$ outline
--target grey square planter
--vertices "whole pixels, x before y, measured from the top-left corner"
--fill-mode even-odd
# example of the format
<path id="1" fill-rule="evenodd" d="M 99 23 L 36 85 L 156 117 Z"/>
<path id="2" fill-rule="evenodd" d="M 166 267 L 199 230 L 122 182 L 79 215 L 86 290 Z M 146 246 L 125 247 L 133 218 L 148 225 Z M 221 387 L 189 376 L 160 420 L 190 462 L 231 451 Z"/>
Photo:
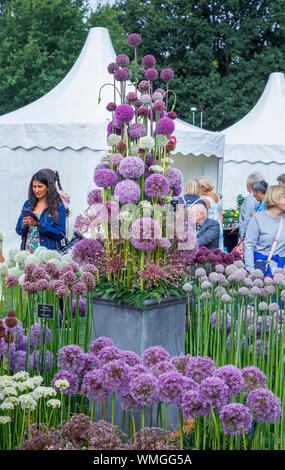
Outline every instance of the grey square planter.
<path id="1" fill-rule="evenodd" d="M 96 337 L 104 336 L 112 339 L 117 347 L 123 350 L 130 350 L 141 356 L 146 349 L 152 346 L 160 345 L 168 351 L 171 357 L 185 353 L 185 322 L 186 296 L 166 298 L 159 303 L 156 300 L 152 299 L 146 301 L 144 310 L 125 304 L 118 304 L 104 297 L 94 298 L 93 302 L 92 335 L 92 341 L 95 339 L 94 326 L 96 331 Z M 178 414 L 178 408 L 174 405 L 168 405 L 168 430 L 177 429 L 179 425 Z M 115 424 L 121 427 L 122 419 L 122 409 L 120 405 L 120 397 L 116 395 L 115 402 Z M 137 430 L 141 429 L 141 413 L 136 411 L 135 415 L 136 427 Z M 111 397 L 109 398 L 107 409 L 106 420 L 111 422 Z M 150 410 L 146 409 L 145 426 L 150 426 Z M 100 407 L 98 405 L 95 409 L 95 415 L 96 419 L 101 419 Z M 154 409 L 152 419 L 152 426 L 156 426 L 156 409 Z M 164 408 L 162 412 L 164 424 Z M 126 433 L 127 421 L 126 417 L 125 431 Z"/>

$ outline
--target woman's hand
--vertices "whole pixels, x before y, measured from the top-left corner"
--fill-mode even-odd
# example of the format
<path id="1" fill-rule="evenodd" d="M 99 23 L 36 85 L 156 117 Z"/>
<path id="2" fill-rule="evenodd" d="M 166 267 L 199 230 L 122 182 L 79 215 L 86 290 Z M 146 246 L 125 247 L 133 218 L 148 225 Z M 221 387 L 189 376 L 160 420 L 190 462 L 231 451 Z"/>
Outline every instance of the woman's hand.
<path id="1" fill-rule="evenodd" d="M 38 226 L 40 222 L 38 220 L 38 222 L 33 219 L 32 217 L 28 217 L 27 220 L 28 218 L 28 225 L 34 226 Z"/>
<path id="2" fill-rule="evenodd" d="M 28 226 L 29 224 L 29 217 L 25 217 L 25 219 L 24 217 L 22 222 L 24 226 Z"/>

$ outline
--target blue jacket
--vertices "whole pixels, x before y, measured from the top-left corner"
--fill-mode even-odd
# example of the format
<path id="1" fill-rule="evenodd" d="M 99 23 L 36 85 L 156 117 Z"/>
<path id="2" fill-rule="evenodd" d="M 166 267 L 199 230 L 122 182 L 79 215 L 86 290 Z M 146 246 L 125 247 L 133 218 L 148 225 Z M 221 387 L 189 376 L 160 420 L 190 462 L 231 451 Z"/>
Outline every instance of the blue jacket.
<path id="1" fill-rule="evenodd" d="M 40 224 L 38 225 L 40 241 L 40 245 L 45 247 L 49 249 L 56 249 L 58 243 L 64 238 L 65 232 L 66 212 L 64 207 L 62 203 L 58 203 L 57 208 L 58 214 L 58 218 L 55 223 L 53 216 L 48 215 L 46 214 L 47 208 L 44 210 L 40 216 Z M 30 226 L 24 226 L 22 223 L 23 218 L 22 213 L 18 220 L 16 228 L 16 232 L 21 236 L 27 235 Z M 30 204 L 28 200 L 23 204 L 23 209 L 30 209 Z"/>

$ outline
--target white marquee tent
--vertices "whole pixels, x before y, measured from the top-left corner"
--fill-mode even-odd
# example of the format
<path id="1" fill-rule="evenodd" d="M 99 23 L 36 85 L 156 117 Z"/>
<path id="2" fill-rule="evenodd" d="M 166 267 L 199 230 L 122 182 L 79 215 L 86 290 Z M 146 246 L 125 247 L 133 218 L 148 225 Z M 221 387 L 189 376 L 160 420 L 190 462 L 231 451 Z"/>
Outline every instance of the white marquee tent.
<path id="1" fill-rule="evenodd" d="M 285 78 L 283 73 L 276 72 L 270 74 L 267 84 L 262 95 L 257 103 L 247 115 L 235 124 L 223 131 L 225 135 L 224 175 L 223 180 L 224 207 L 230 207 L 235 205 L 235 199 L 238 193 L 246 194 L 246 180 L 248 175 L 253 171 L 261 171 L 269 184 L 277 184 L 276 177 L 282 173 L 285 173 Z"/>
<path id="2" fill-rule="evenodd" d="M 20 109 L 0 117 L 0 201 L 0 230 L 3 234 L 4 242 L 4 254 L 11 248 L 19 247 L 20 241 L 14 230 L 23 203 L 27 197 L 28 184 L 33 173 L 42 168 L 51 168 L 59 172 L 63 189 L 71 195 L 71 211 L 74 217 L 80 213 L 87 207 L 86 200 L 87 193 L 94 187 L 93 176 L 94 167 L 98 164 L 107 149 L 106 138 L 106 128 L 111 114 L 105 110 L 106 104 L 114 99 L 113 87 L 104 87 L 102 91 L 102 101 L 98 106 L 98 96 L 100 88 L 104 83 L 113 82 L 107 71 L 108 64 L 114 61 L 116 56 L 107 29 L 103 28 L 92 28 L 89 32 L 86 42 L 78 59 L 68 74 L 55 88 L 36 101 Z M 181 121 L 177 120 L 175 134 L 177 141 L 175 165 L 183 171 L 186 179 L 206 173 L 212 177 L 216 185 L 221 185 L 224 144 L 224 135 L 206 131 Z"/>

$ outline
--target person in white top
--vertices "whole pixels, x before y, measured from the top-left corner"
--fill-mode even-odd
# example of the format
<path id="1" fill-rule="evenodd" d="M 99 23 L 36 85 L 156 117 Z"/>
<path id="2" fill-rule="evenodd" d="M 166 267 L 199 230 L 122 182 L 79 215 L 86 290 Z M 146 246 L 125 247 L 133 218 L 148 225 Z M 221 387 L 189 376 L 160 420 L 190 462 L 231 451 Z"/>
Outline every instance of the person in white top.
<path id="1" fill-rule="evenodd" d="M 224 249 L 223 234 L 223 227 L 222 229 L 223 217 L 222 206 L 221 201 L 219 197 L 213 190 L 214 186 L 211 180 L 207 176 L 203 176 L 199 178 L 199 182 L 203 196 L 202 197 L 205 201 L 207 206 L 208 212 L 208 218 L 212 219 L 220 223 L 220 228 L 219 247 L 222 251 Z"/>

